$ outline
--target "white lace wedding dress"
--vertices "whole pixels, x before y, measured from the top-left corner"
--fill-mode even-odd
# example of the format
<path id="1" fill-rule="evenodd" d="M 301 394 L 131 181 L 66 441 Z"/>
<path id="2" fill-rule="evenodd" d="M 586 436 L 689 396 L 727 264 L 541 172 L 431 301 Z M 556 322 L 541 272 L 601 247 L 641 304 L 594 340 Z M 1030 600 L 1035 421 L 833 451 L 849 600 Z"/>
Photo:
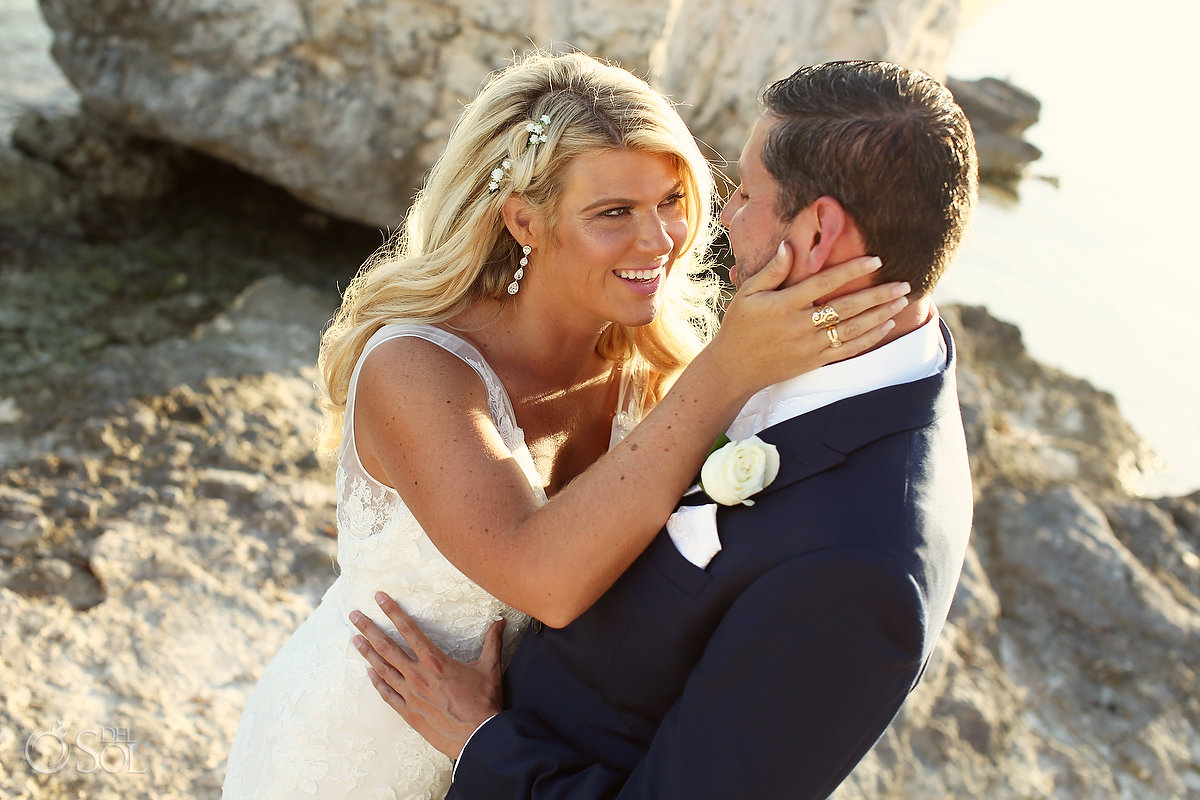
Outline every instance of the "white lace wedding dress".
<path id="1" fill-rule="evenodd" d="M 352 376 L 336 476 L 338 492 L 338 560 L 341 572 L 318 606 L 266 668 L 246 706 L 229 754 L 222 798 L 226 800 L 289 798 L 396 800 L 443 798 L 450 784 L 452 763 L 413 730 L 379 697 L 366 676 L 367 664 L 349 642 L 356 632 L 347 615 L 357 608 L 394 636 L 396 631 L 372 599 L 377 590 L 387 591 L 413 617 L 434 643 L 459 660 L 473 660 L 479 656 L 484 634 L 497 613 L 507 617 L 503 660 L 507 663 L 529 617 L 501 603 L 471 581 L 441 555 L 395 491 L 373 479 L 360 464 L 353 438 L 353 404 L 360 366 L 376 346 L 395 337 L 413 336 L 428 340 L 453 353 L 476 370 L 486 387 L 490 414 L 505 443 L 544 503 L 545 492 L 501 381 L 476 348 L 457 336 L 427 324 L 386 325 L 369 340 Z M 640 419 L 640 391 L 631 391 L 629 377 L 623 376 L 612 441 L 617 443 Z"/>

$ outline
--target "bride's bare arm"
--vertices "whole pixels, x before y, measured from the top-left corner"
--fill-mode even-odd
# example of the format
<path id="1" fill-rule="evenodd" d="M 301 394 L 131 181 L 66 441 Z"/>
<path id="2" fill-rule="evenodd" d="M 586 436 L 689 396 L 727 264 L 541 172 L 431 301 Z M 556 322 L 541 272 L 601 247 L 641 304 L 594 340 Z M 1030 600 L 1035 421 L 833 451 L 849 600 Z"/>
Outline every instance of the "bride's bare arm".
<path id="1" fill-rule="evenodd" d="M 804 309 L 847 282 L 872 271 L 871 259 L 858 259 L 821 272 L 788 289 L 770 292 L 787 273 L 786 259 L 779 259 L 745 283 L 728 307 L 720 333 L 680 376 L 668 394 L 624 440 L 540 507 L 526 477 L 507 450 L 488 413 L 486 392 L 476 373 L 457 358 L 423 340 L 403 339 L 383 344 L 361 370 L 356 405 L 356 438 L 370 458 L 375 459 L 437 547 L 454 565 L 497 598 L 554 626 L 566 626 L 600 597 L 653 539 L 698 471 L 713 441 L 722 433 L 749 397 L 761 387 L 874 347 L 891 328 L 890 318 L 902 308 L 905 287 L 887 284 L 840 297 L 833 302 L 843 320 L 837 325 L 845 345 L 831 351 L 824 331 L 813 328 Z"/>

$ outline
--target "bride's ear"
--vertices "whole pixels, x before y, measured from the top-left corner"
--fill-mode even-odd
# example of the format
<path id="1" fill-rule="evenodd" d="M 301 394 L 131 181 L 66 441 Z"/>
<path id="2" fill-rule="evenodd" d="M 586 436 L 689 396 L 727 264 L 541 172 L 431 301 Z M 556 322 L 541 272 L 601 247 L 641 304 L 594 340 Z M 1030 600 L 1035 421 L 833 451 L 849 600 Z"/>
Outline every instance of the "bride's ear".
<path id="1" fill-rule="evenodd" d="M 502 217 L 507 229 L 516 241 L 522 245 L 529 245 L 536 248 L 539 244 L 542 231 L 541 218 L 523 198 L 513 195 L 506 199 L 502 206 Z"/>

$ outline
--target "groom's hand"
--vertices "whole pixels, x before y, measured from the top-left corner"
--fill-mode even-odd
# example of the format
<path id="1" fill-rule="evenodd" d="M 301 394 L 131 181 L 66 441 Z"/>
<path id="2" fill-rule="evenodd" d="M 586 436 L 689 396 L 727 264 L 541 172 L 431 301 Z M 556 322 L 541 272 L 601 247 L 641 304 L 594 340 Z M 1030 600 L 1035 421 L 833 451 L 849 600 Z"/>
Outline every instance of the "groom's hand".
<path id="1" fill-rule="evenodd" d="M 349 618 L 362 635 L 354 637 L 353 644 L 372 666 L 368 673 L 377 692 L 415 730 L 441 752 L 453 759 L 457 759 L 470 736 L 485 721 L 502 708 L 500 657 L 504 619 L 499 620 L 488 630 L 480 657 L 477 661 L 465 664 L 452 659 L 431 642 L 389 596 L 381 592 L 375 596 L 378 604 L 413 651 L 411 657 L 365 615 L 355 610 Z"/>

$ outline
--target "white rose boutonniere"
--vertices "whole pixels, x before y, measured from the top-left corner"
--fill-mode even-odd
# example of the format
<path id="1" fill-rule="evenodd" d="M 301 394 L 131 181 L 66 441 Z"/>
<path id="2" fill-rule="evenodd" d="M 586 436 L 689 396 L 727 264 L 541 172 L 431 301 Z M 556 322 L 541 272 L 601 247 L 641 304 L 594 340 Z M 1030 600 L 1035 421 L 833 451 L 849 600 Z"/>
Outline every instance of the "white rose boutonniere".
<path id="1" fill-rule="evenodd" d="M 730 442 L 711 453 L 703 465 L 700 476 L 700 486 L 706 494 L 720 504 L 732 506 L 740 503 L 747 506 L 755 504 L 749 498 L 770 484 L 778 476 L 780 460 L 777 448 L 754 435 L 739 442 Z"/>

